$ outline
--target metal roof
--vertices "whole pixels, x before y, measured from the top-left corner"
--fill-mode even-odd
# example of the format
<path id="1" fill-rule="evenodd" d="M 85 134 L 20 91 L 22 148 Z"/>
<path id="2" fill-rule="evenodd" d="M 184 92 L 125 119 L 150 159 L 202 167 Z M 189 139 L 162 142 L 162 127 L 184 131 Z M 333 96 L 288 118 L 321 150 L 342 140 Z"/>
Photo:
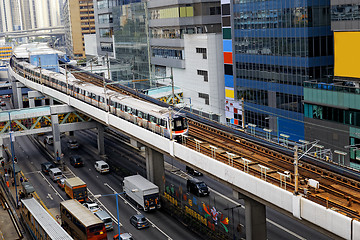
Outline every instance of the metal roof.
<path id="1" fill-rule="evenodd" d="M 69 200 L 61 202 L 60 204 L 68 210 L 74 216 L 86 227 L 91 226 L 97 224 L 103 224 L 103 222 L 90 211 L 76 200 L 72 199 L 73 200 Z"/>
<path id="2" fill-rule="evenodd" d="M 55 220 L 34 198 L 30 198 L 32 199 L 25 199 L 21 200 L 23 204 L 29 211 L 39 224 L 44 230 L 48 235 L 50 239 L 57 240 L 62 240 L 73 239 Z"/>
<path id="3" fill-rule="evenodd" d="M 84 185 L 87 184 L 78 177 L 72 177 L 74 178 L 70 178 L 65 180 L 69 185 L 74 186 Z"/>
<path id="4" fill-rule="evenodd" d="M 130 176 L 123 178 L 130 182 L 137 187 L 142 191 L 155 188 L 158 188 L 158 186 L 146 179 L 140 175 L 132 175 L 134 176 Z"/>
<path id="5" fill-rule="evenodd" d="M 18 46 L 13 49 L 13 54 L 14 54 L 16 58 L 29 58 L 31 54 L 32 55 L 34 54 L 36 55 L 57 54 L 61 56 L 66 54 L 65 53 L 54 49 L 50 47 L 49 47 L 47 43 L 38 43 L 34 42 L 36 43 L 23 44 Z"/>

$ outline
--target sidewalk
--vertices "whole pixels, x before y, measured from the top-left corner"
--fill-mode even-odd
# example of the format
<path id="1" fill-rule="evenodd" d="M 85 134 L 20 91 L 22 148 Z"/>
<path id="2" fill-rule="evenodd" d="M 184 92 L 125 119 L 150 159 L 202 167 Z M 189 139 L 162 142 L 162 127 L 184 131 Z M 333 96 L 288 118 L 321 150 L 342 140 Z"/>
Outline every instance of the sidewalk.
<path id="1" fill-rule="evenodd" d="M 31 237 L 21 224 L 19 220 L 20 216 L 20 211 L 15 207 L 16 202 L 15 185 L 13 182 L 12 174 L 5 177 L 4 170 L 2 167 L 0 171 L 1 177 L 4 184 L 1 184 L 2 189 L 0 189 L 8 205 L 8 209 L 13 213 L 11 217 L 9 213 L 5 206 L 3 205 L 4 210 L 0 210 L 0 239 L 31 239 Z M 16 189 L 19 193 L 19 190 L 24 191 L 18 177 Z M 19 234 L 22 235 L 23 238 L 20 238 Z M 17 175 L 22 174 L 18 173 Z M 19 200 L 19 195 L 18 198 Z"/>

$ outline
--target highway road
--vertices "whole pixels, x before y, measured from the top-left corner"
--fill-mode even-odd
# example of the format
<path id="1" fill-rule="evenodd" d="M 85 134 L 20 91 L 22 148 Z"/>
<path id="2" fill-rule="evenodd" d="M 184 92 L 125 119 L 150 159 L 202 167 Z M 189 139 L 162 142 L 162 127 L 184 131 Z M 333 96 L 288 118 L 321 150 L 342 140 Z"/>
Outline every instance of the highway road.
<path id="1" fill-rule="evenodd" d="M 100 159 L 97 153 L 96 136 L 92 130 L 75 132 L 75 137 L 80 144 L 79 149 L 71 150 L 66 147 L 67 136 L 62 139 L 62 148 L 65 156 L 64 160 L 70 170 L 69 175 L 76 174 L 88 184 L 90 195 L 105 194 L 111 194 L 115 192 L 122 192 L 121 182 L 124 176 L 138 173 L 145 176 L 145 159 L 139 152 L 123 142 L 118 141 L 113 137 L 107 137 L 105 143 L 108 160 L 113 171 L 109 174 L 101 175 L 96 172 L 93 166 L 94 162 Z M 50 209 L 55 210 L 59 208 L 59 202 L 68 199 L 58 186 L 40 172 L 40 163 L 48 161 L 39 150 L 39 146 L 35 145 L 28 137 L 17 137 L 15 145 L 16 156 L 23 171 L 35 187 L 36 191 Z M 135 239 L 202 239 L 201 237 L 187 230 L 185 226 L 162 211 L 148 213 L 144 215 L 153 223 L 149 229 L 137 230 L 129 223 L 130 216 L 139 212 L 122 195 L 119 207 L 120 211 L 121 232 L 132 232 Z M 211 189 L 210 197 L 203 197 L 201 200 L 215 207 L 230 219 L 229 230 L 236 239 L 245 238 L 244 227 L 242 233 L 235 231 L 238 224 L 243 226 L 245 222 L 244 215 L 243 201 L 234 199 L 230 188 L 206 176 L 197 177 L 204 180 Z M 268 239 L 330 239 L 325 236 L 267 207 L 267 217 Z M 167 157 L 168 169 L 181 171 L 166 172 L 166 182 L 176 187 L 186 185 L 185 165 Z M 114 196 L 108 196 L 99 198 L 102 208 L 108 211 L 116 219 L 116 205 Z M 73 154 L 81 155 L 86 165 L 76 169 L 70 166 L 68 157 Z M 115 225 L 115 230 L 109 233 L 109 238 L 118 232 Z M 41 142 L 44 136 L 39 136 Z M 52 150 L 52 145 L 46 147 Z"/>

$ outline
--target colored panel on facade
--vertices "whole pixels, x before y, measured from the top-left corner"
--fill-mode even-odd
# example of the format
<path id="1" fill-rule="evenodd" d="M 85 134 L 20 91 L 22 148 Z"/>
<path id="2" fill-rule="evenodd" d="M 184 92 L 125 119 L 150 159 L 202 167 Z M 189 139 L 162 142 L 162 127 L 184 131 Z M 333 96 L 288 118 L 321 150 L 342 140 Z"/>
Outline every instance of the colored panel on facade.
<path id="1" fill-rule="evenodd" d="M 221 0 L 221 4 L 230 4 L 230 0 Z"/>
<path id="2" fill-rule="evenodd" d="M 223 34 L 223 39 L 231 39 L 231 28 L 222 28 Z"/>
<path id="3" fill-rule="evenodd" d="M 226 88 L 225 91 L 225 97 L 227 98 L 234 99 L 234 89 L 230 89 Z"/>
<path id="4" fill-rule="evenodd" d="M 225 87 L 229 87 L 234 88 L 234 80 L 233 75 L 224 75 L 225 83 Z"/>
<path id="5" fill-rule="evenodd" d="M 334 76 L 349 77 L 360 78 L 360 69 L 358 65 L 360 58 L 360 50 L 359 46 L 360 40 L 360 32 L 335 32 L 334 35 L 335 62 L 335 69 Z"/>
<path id="6" fill-rule="evenodd" d="M 232 52 L 232 41 L 230 40 L 223 40 L 223 52 Z"/>
<path id="7" fill-rule="evenodd" d="M 233 75 L 233 65 L 225 64 L 224 65 L 224 69 L 225 75 Z"/>
<path id="8" fill-rule="evenodd" d="M 225 16 L 227 17 L 222 17 L 222 26 L 225 27 L 231 27 L 230 16 Z"/>
<path id="9" fill-rule="evenodd" d="M 223 4 L 222 7 L 222 16 L 229 15 L 230 15 L 230 4 Z"/>
<path id="10" fill-rule="evenodd" d="M 227 64 L 233 64 L 232 53 L 233 52 L 224 52 L 224 63 Z"/>

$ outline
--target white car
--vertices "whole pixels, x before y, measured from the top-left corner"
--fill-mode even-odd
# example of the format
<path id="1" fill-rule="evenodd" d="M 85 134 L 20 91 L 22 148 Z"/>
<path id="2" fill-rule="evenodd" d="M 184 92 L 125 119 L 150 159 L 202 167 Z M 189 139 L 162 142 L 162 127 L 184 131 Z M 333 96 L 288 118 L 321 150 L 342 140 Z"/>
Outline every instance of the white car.
<path id="1" fill-rule="evenodd" d="M 97 172 L 98 171 L 100 173 L 105 173 L 109 172 L 110 169 L 109 166 L 106 162 L 101 160 L 102 161 L 96 161 L 94 166 Z"/>
<path id="2" fill-rule="evenodd" d="M 100 209 L 97 203 L 91 202 L 92 203 L 87 202 L 89 203 L 84 203 L 83 206 L 84 206 L 90 210 L 92 212 L 94 212 L 92 213 L 99 211 L 97 210 L 101 210 Z"/>

